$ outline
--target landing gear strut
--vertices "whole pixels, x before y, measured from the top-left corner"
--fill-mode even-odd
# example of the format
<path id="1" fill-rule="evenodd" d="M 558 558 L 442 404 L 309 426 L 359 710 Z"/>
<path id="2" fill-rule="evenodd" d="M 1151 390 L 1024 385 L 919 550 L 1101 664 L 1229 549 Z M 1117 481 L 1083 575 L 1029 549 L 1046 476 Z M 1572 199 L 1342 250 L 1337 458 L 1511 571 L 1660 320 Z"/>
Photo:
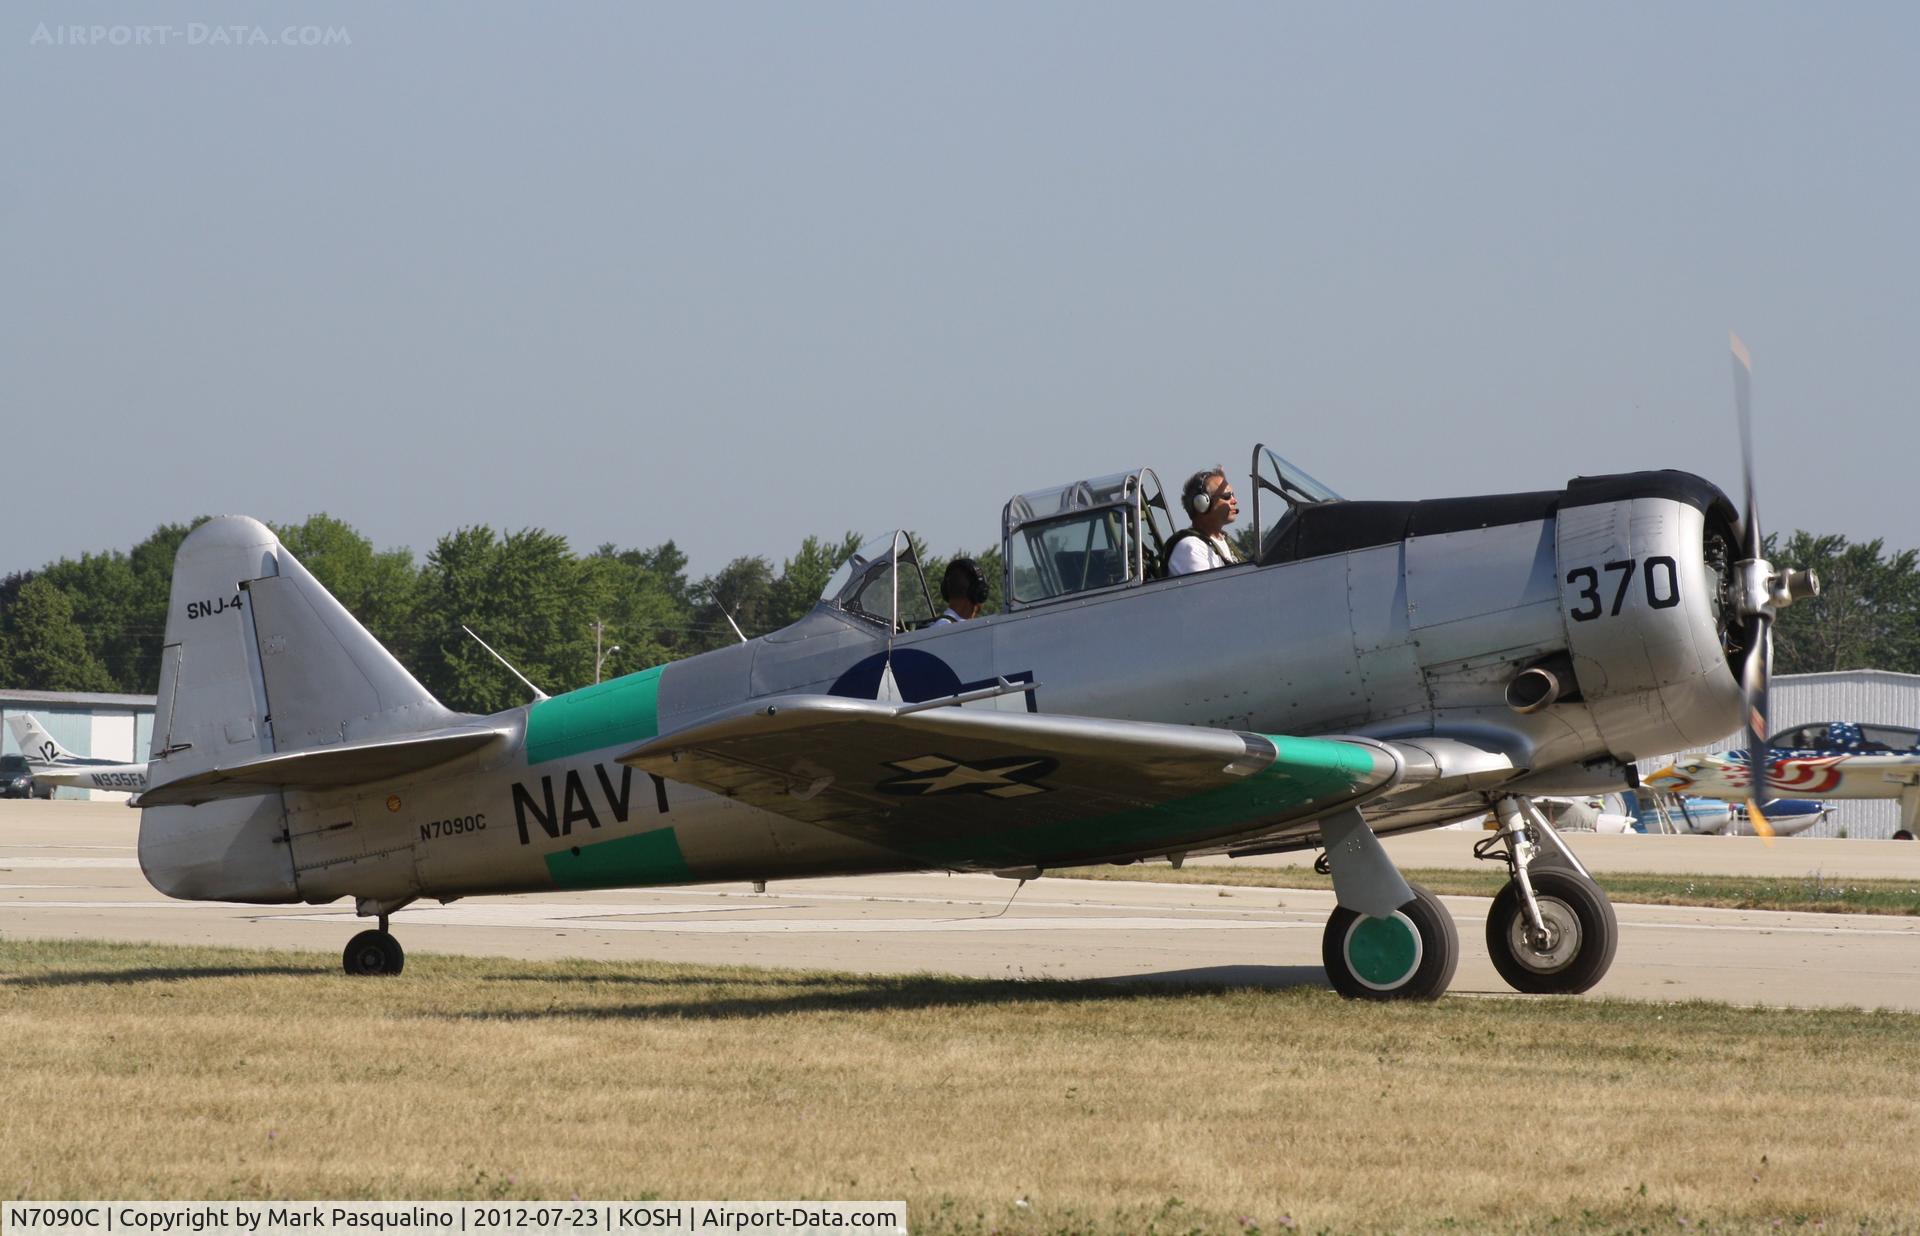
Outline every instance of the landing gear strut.
<path id="1" fill-rule="evenodd" d="M 1315 867 L 1332 875 L 1338 903 L 1323 932 L 1322 955 L 1331 985 L 1347 998 L 1380 1000 L 1435 999 L 1448 988 L 1458 961 L 1458 933 L 1449 912 L 1428 890 L 1406 883 L 1357 809 L 1350 809 L 1320 822 L 1326 851 Z"/>
<path id="2" fill-rule="evenodd" d="M 389 915 L 383 911 L 379 916 L 379 928 L 361 931 L 349 941 L 343 955 L 343 966 L 348 975 L 398 975 L 403 971 L 405 956 L 399 941 L 388 931 Z"/>
<path id="3" fill-rule="evenodd" d="M 1618 926 L 1609 900 L 1529 799 L 1510 794 L 1494 804 L 1501 831 L 1475 845 L 1475 857 L 1506 862 L 1512 878 L 1495 897 L 1485 926 L 1490 960 L 1503 978 L 1518 991 L 1537 994 L 1576 994 L 1595 986 L 1610 968 L 1617 944 Z"/>

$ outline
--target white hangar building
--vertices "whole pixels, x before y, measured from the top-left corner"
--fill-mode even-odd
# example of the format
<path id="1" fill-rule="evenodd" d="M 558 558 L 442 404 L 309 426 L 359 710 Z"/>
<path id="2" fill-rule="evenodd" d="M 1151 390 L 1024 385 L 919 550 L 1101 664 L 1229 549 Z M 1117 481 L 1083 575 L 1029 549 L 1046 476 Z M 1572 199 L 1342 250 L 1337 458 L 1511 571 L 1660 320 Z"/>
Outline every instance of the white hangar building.
<path id="1" fill-rule="evenodd" d="M 17 713 L 32 713 L 54 738 L 75 755 L 109 758 L 127 762 L 146 762 L 150 751 L 156 699 L 150 695 L 0 690 L 0 754 L 20 754 L 18 743 L 4 719 Z M 53 792 L 56 798 L 125 800 L 126 794 L 61 787 Z"/>

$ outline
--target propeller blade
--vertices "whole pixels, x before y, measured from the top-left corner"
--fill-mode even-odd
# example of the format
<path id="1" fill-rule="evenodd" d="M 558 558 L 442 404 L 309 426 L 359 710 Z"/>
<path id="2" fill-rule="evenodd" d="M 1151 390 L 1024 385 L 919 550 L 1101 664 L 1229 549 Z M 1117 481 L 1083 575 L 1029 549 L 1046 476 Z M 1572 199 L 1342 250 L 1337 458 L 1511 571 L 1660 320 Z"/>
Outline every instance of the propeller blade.
<path id="1" fill-rule="evenodd" d="M 1772 615 L 1763 612 L 1752 617 L 1747 624 L 1748 645 L 1743 656 L 1741 685 L 1745 713 L 1746 743 L 1750 773 L 1747 805 L 1757 833 L 1771 839 L 1772 830 L 1761 809 L 1761 803 L 1772 801 L 1771 766 L 1769 695 L 1772 655 Z"/>
<path id="2" fill-rule="evenodd" d="M 1749 769 L 1748 813 L 1756 833 L 1770 841 L 1774 833 L 1760 805 L 1772 800 L 1769 710 L 1769 687 L 1772 665 L 1772 612 L 1762 605 L 1744 620 L 1741 678 Z M 1758 511 L 1753 450 L 1751 407 L 1752 364 L 1750 354 L 1737 334 L 1729 333 L 1743 473 L 1742 557 L 1750 564 L 1760 562 L 1765 543 Z"/>
<path id="3" fill-rule="evenodd" d="M 1737 416 L 1742 455 L 1743 477 L 1743 538 L 1744 558 L 1755 559 L 1761 557 L 1762 541 L 1758 511 L 1753 459 L 1751 413 L 1751 390 L 1752 368 L 1750 354 L 1738 335 L 1729 332 Z"/>

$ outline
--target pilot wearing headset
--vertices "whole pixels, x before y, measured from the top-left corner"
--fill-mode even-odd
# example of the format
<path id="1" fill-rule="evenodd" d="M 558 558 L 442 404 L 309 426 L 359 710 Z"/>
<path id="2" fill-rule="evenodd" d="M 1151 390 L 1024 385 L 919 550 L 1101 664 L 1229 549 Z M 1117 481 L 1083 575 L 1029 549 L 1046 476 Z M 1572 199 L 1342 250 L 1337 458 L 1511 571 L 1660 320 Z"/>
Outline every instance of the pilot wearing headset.
<path id="1" fill-rule="evenodd" d="M 943 577 L 942 594 L 947 604 L 946 610 L 929 625 L 935 627 L 969 620 L 976 616 L 988 598 L 988 588 L 976 562 L 969 557 L 959 557 L 950 562 Z"/>
<path id="2" fill-rule="evenodd" d="M 1181 500 L 1192 525 L 1176 534 L 1166 548 L 1166 572 L 1170 577 L 1236 564 L 1241 561 L 1223 530 L 1238 517 L 1237 500 L 1222 468 L 1217 466 L 1213 469 L 1196 472 L 1183 486 Z"/>

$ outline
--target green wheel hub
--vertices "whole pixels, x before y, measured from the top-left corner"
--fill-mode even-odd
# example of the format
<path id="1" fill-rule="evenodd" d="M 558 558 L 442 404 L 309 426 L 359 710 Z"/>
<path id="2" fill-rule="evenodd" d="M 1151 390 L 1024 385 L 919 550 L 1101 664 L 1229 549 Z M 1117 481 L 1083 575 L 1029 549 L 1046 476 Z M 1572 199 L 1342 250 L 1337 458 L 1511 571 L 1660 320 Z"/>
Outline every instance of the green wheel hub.
<path id="1" fill-rule="evenodd" d="M 1397 911 L 1387 918 L 1359 917 L 1350 926 L 1344 944 L 1345 958 L 1354 977 L 1368 988 L 1380 991 L 1392 991 L 1410 980 L 1424 959 L 1424 947 L 1419 931 L 1404 913 Z"/>

